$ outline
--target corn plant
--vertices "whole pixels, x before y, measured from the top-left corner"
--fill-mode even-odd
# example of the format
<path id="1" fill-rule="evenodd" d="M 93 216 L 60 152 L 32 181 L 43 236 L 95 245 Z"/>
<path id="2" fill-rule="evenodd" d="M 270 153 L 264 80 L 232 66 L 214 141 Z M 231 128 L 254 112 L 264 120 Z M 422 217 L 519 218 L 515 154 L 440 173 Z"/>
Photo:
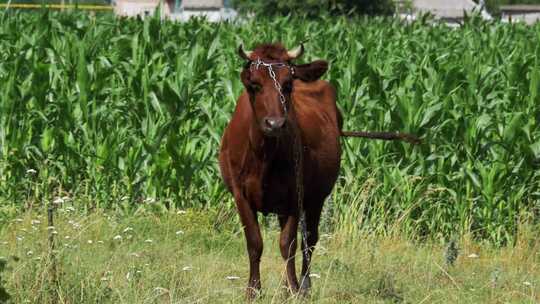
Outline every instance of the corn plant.
<path id="1" fill-rule="evenodd" d="M 338 88 L 338 104 L 344 114 L 345 129 L 407 131 L 421 136 L 425 142 L 417 148 L 404 143 L 343 139 L 342 175 L 327 207 L 327 214 L 350 220 L 349 230 L 368 229 L 385 233 L 398 229 L 420 237 L 442 237 L 471 232 L 474 236 L 499 241 L 513 240 L 521 220 L 537 220 L 540 202 L 540 27 L 471 20 L 458 29 L 420 22 L 404 24 L 392 19 L 323 17 L 312 21 L 298 17 L 260 18 L 238 22 L 212 23 L 197 18 L 181 24 L 155 18 L 136 19 L 116 18 L 110 15 L 38 11 L 29 13 L 7 11 L 0 20 L 0 205 L 29 208 L 60 197 L 75 197 L 82 208 L 137 208 L 139 204 L 153 202 L 166 207 L 214 206 L 232 203 L 223 186 L 217 165 L 217 152 L 223 128 L 229 119 L 242 86 L 238 77 L 242 62 L 235 53 L 240 42 L 250 48 L 261 42 L 281 41 L 289 48 L 307 39 L 305 61 L 323 57 L 332 63 L 325 77 Z M 352 202 L 356 213 L 348 212 Z"/>

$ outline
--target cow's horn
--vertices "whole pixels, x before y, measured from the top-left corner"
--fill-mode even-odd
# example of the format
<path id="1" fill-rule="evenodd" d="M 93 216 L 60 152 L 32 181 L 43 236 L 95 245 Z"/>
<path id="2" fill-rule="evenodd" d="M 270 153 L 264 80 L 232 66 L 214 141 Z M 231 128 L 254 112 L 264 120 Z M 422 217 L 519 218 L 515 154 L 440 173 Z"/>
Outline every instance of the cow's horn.
<path id="1" fill-rule="evenodd" d="M 238 53 L 240 56 L 242 58 L 249 61 L 250 59 L 251 61 L 250 57 L 252 53 L 252 51 L 244 51 L 243 46 L 241 43 L 238 49 Z"/>
<path id="2" fill-rule="evenodd" d="M 288 51 L 288 55 L 291 60 L 294 59 L 298 58 L 303 54 L 304 50 L 304 47 L 302 42 L 299 46 L 294 49 L 290 51 Z"/>

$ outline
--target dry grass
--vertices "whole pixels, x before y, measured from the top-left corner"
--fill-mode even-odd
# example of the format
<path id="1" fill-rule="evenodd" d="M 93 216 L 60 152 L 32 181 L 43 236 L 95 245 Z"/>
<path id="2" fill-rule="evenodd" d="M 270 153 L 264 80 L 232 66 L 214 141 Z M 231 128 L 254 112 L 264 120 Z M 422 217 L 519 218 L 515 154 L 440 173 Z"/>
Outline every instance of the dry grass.
<path id="1" fill-rule="evenodd" d="M 60 303 L 238 303 L 243 301 L 247 272 L 247 260 L 242 233 L 235 217 L 223 219 L 223 213 L 190 210 L 186 212 L 163 214 L 159 216 L 148 214 L 125 216 L 99 213 L 83 216 L 65 210 L 58 213 L 56 229 L 58 287 L 52 283 L 48 249 L 46 217 L 35 213 L 26 214 L 4 226 L 0 233 L 0 255 L 8 260 L 9 270 L 3 274 L 14 303 L 52 303 L 57 294 Z M 539 240 L 522 236 L 514 247 L 495 248 L 474 242 L 465 237 L 458 241 L 459 255 L 453 267 L 446 266 L 444 257 L 445 245 L 429 242 L 417 243 L 398 237 L 382 237 L 360 234 L 353 238 L 343 232 L 323 233 L 313 264 L 314 288 L 308 301 L 289 297 L 280 284 L 284 269 L 278 248 L 278 233 L 274 217 L 266 221 L 264 232 L 265 250 L 262 261 L 263 293 L 258 303 L 292 303 L 301 302 L 326 303 L 535 303 L 540 301 Z"/>

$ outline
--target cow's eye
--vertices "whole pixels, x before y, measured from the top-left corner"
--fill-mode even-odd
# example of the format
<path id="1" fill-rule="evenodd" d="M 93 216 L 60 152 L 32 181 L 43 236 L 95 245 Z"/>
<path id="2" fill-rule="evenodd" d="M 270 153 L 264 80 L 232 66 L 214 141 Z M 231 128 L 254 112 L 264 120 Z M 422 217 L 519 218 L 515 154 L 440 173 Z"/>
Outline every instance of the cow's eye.
<path id="1" fill-rule="evenodd" d="M 249 90 L 252 92 L 259 92 L 262 88 L 262 86 L 260 84 L 256 83 L 251 83 L 249 86 Z"/>

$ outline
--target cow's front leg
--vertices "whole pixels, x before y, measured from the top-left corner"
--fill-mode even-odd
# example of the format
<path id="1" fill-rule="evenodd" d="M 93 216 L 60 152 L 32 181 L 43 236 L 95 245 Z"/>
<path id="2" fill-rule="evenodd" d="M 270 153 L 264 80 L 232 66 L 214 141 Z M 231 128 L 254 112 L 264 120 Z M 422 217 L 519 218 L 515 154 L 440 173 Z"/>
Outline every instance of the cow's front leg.
<path id="1" fill-rule="evenodd" d="M 263 243 L 261 234 L 257 220 L 256 213 L 249 205 L 246 199 L 240 194 L 235 195 L 235 199 L 241 222 L 243 226 L 245 235 L 250 267 L 249 279 L 246 294 L 247 298 L 251 300 L 255 298 L 259 292 L 261 287 L 260 272 L 260 261 L 263 250 Z"/>
<path id="2" fill-rule="evenodd" d="M 293 216 L 279 215 L 279 221 L 281 229 L 280 240 L 280 248 L 281 254 L 286 263 L 286 282 L 291 291 L 294 292 L 298 291 L 299 285 L 296 274 L 295 265 L 295 254 L 297 247 L 297 239 L 296 241 L 298 221 L 297 216 Z"/>

